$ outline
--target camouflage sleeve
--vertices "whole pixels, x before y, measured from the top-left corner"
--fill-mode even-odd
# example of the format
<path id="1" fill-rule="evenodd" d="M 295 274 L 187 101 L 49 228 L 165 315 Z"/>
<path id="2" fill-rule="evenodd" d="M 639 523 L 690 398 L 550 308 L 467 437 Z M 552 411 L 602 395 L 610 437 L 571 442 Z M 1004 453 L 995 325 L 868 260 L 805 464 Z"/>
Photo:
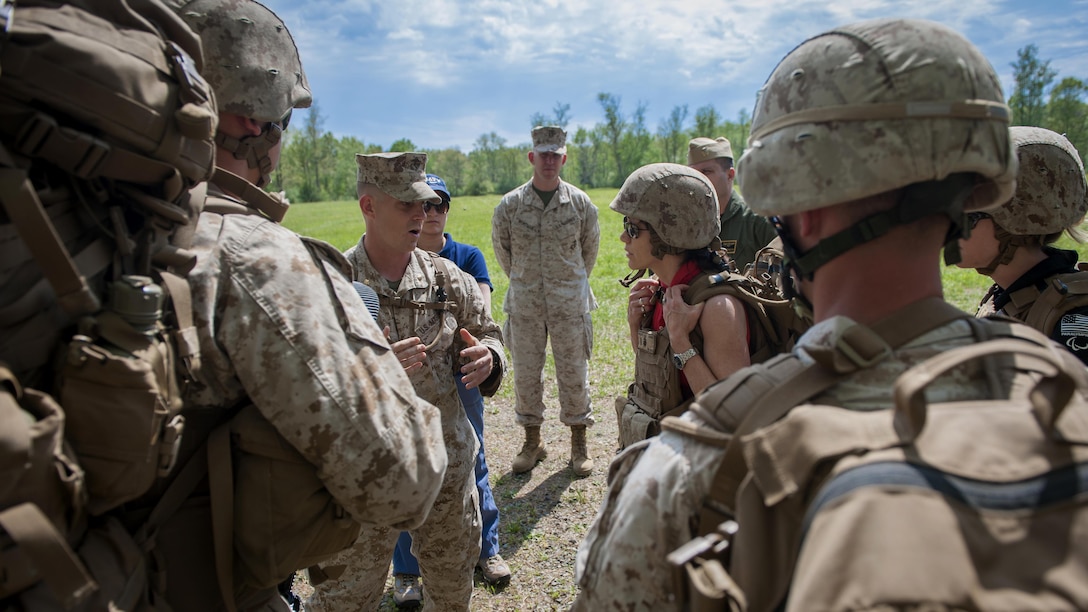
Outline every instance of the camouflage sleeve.
<path id="1" fill-rule="evenodd" d="M 333 249 L 309 246 L 288 230 L 268 222 L 255 223 L 251 218 L 225 221 L 244 225 L 237 232 L 223 231 L 218 238 L 223 261 L 214 308 L 214 341 L 230 361 L 225 364 L 259 410 L 300 453 L 316 466 L 318 475 L 335 498 L 361 523 L 403 528 L 418 525 L 426 516 L 440 487 L 447 463 L 438 410 L 417 397 L 405 373 L 344 274 L 346 261 Z"/>
<path id="2" fill-rule="evenodd" d="M 721 447 L 709 445 L 668 430 L 656 437 L 628 448 L 615 459 L 609 473 L 609 489 L 599 513 L 578 550 L 576 561 L 576 572 L 580 591 L 571 611 L 610 610 L 680 610 L 680 603 L 674 596 L 672 568 L 665 556 L 695 536 L 692 527 L 722 453 Z"/>
<path id="3" fill-rule="evenodd" d="M 590 276 L 595 265 L 598 254 L 600 241 L 600 232 L 598 216 L 598 208 L 587 198 L 581 238 L 582 252 L 582 256 L 585 263 L 586 273 L 587 278 Z"/>
<path id="4" fill-rule="evenodd" d="M 485 305 L 479 286 L 471 275 L 454 266 L 450 266 L 451 286 L 454 293 L 452 297 L 459 304 L 458 325 L 466 330 L 491 350 L 494 363 L 492 375 L 479 387 L 481 394 L 487 398 L 495 394 L 503 381 L 507 367 L 501 329 L 493 319 Z M 455 340 L 455 348 L 459 351 L 465 347 L 458 336 Z"/>
<path id="5" fill-rule="evenodd" d="M 509 278 L 511 271 L 511 257 L 510 220 L 508 214 L 510 203 L 511 194 L 506 194 L 494 211 L 492 219 L 492 243 L 495 256 L 500 267 Z"/>

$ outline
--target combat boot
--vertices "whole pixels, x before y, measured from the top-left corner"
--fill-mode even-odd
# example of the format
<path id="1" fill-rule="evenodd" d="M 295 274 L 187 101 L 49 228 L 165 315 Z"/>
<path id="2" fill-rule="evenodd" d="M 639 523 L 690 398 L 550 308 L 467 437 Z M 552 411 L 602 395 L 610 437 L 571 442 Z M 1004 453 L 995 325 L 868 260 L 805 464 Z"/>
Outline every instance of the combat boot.
<path id="1" fill-rule="evenodd" d="M 588 455 L 586 439 L 586 426 L 571 426 L 571 464 L 573 472 L 578 476 L 588 476 L 592 471 L 594 466 L 594 462 Z"/>
<path id="2" fill-rule="evenodd" d="M 546 449 L 540 437 L 540 426 L 525 426 L 525 441 L 522 449 L 513 462 L 512 470 L 516 474 L 524 473 L 533 469 L 538 461 L 542 460 L 547 457 Z"/>

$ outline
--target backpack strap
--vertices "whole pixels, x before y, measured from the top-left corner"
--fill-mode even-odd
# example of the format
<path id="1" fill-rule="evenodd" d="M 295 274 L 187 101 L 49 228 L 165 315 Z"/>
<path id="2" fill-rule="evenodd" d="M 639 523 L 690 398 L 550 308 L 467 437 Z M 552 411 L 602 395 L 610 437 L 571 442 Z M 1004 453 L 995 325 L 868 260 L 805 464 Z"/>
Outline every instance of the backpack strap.
<path id="1" fill-rule="evenodd" d="M 98 298 L 69 254 L 28 177 L 27 171 L 10 166 L 0 168 L 0 203 L 15 226 L 24 244 L 38 263 L 53 289 L 60 306 L 73 318 L 98 311 L 101 306 Z M 0 145 L 0 164 L 10 159 Z"/>
<path id="2" fill-rule="evenodd" d="M 699 518 L 699 534 L 704 535 L 715 531 L 720 523 L 731 519 L 736 494 L 747 470 L 740 443 L 741 438 L 780 419 L 794 407 L 828 389 L 854 373 L 890 356 L 891 352 L 923 334 L 959 319 L 970 319 L 970 316 L 939 298 L 928 298 L 868 327 L 857 325 L 847 330 L 832 350 L 824 351 L 805 350 L 813 357 L 813 362 L 805 366 L 793 353 L 768 362 L 766 371 L 787 374 L 745 409 L 746 414 L 734 432 L 716 472 Z M 717 405 L 725 400 L 709 390 L 692 408 L 701 418 L 720 428 L 722 424 L 714 415 Z M 734 387 L 718 383 L 717 387 L 730 392 Z"/>
<path id="3" fill-rule="evenodd" d="M 210 494 L 215 561 L 220 592 L 228 612 L 236 612 L 233 567 L 233 545 L 234 541 L 233 524 L 235 518 L 233 470 L 230 440 L 230 422 L 216 428 L 207 440 L 207 459 Z"/>
<path id="4" fill-rule="evenodd" d="M 95 592 L 99 587 L 77 556 L 53 524 L 35 504 L 24 503 L 0 511 L 0 528 L 17 547 L 12 551 L 5 551 L 0 557 L 0 570 L 3 574 L 3 584 L 0 588 L 0 598 L 12 595 L 42 580 L 56 599 L 67 610 L 83 602 Z"/>

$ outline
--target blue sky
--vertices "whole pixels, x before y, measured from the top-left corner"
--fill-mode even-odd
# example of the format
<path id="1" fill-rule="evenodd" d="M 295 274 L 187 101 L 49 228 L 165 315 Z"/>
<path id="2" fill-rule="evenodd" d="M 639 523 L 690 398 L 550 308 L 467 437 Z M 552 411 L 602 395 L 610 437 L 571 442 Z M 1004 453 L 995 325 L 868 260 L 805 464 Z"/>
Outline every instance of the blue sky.
<path id="1" fill-rule="evenodd" d="M 579 0 L 264 0 L 283 18 L 295 38 L 327 131 L 387 147 L 396 139 L 409 138 L 420 148 L 458 147 L 468 153 L 479 135 L 494 131 L 512 146 L 529 141 L 530 117 L 537 112 L 548 114 L 557 103 L 570 104 L 571 126 L 592 126 L 604 118 L 596 94 L 604 91 L 621 97 L 623 111 L 632 112 L 640 101 L 647 104 L 647 127 L 653 132 L 676 105 L 688 105 L 690 123 L 697 108 L 712 103 L 725 118 L 735 119 L 741 108 L 751 110 L 757 91 L 779 60 L 804 39 L 836 26 L 861 19 L 896 16 L 933 19 L 957 29 L 978 45 L 998 71 L 1008 96 L 1017 50 L 1033 42 L 1061 77 L 1088 79 L 1088 0 L 1038 0 L 1026 2 L 999 0 L 820 0 Z"/>

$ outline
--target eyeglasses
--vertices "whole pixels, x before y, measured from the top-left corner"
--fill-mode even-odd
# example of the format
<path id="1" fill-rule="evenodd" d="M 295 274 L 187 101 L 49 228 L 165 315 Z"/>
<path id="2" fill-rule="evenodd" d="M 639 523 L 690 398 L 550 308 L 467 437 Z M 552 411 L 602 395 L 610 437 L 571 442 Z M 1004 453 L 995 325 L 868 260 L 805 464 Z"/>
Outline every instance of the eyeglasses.
<path id="1" fill-rule="evenodd" d="M 978 212 L 970 212 L 966 214 L 967 218 L 967 223 L 968 229 L 974 229 L 980 221 L 987 218 L 991 218 L 989 214 Z"/>
<path id="2" fill-rule="evenodd" d="M 433 203 L 429 201 L 424 201 L 422 204 L 424 213 L 426 214 L 433 210 L 437 211 L 438 214 L 445 214 L 448 212 L 450 204 L 444 200 L 438 203 Z"/>
<path id="3" fill-rule="evenodd" d="M 649 227 L 644 227 L 637 225 L 625 216 L 623 220 L 623 225 L 624 229 L 630 238 L 635 239 L 639 236 L 639 232 L 643 230 L 649 230 Z"/>

